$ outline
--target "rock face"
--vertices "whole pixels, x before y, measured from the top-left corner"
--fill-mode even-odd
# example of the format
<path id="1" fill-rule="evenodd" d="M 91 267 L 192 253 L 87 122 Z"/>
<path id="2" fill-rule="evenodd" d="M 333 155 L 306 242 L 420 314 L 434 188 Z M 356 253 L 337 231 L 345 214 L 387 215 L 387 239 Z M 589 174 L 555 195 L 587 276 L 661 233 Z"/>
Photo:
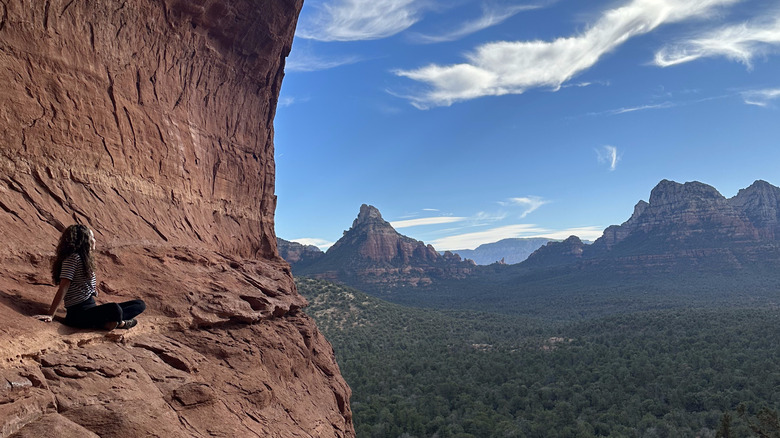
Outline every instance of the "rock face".
<path id="1" fill-rule="evenodd" d="M 646 267 L 671 269 L 681 266 L 690 266 L 739 269 L 745 264 L 759 264 L 774 267 L 780 265 L 780 188 L 763 181 L 757 181 L 749 187 L 740 191 L 735 197 L 727 199 L 711 186 L 697 182 L 679 183 L 663 180 L 653 189 L 648 202 L 641 201 L 637 204 L 631 217 L 621 225 L 608 227 L 602 236 L 591 245 L 582 247 L 578 259 L 585 265 L 609 265 L 635 268 Z M 566 264 L 577 260 L 561 258 L 560 254 L 569 252 L 569 245 L 563 242 L 547 245 L 529 258 L 528 264 Z"/>
<path id="2" fill-rule="evenodd" d="M 274 228 L 274 192 L 273 121 L 286 57 L 290 49 L 301 0 L 158 0 L 73 2 L 66 0 L 7 0 L 0 3 L 0 232 L 5 237 L 0 267 L 0 436 L 39 436 L 55 427 L 60 436 L 354 436 L 349 405 L 350 390 L 340 375 L 331 346 L 301 309 L 307 303 L 296 291 L 288 265 L 278 256 Z M 46 311 L 56 290 L 49 283 L 49 264 L 61 229 L 75 221 L 89 225 L 96 232 L 99 302 L 144 298 L 149 308 L 136 328 L 124 333 L 70 329 L 59 322 L 46 324 L 29 317 Z"/>
<path id="3" fill-rule="evenodd" d="M 311 245 L 305 245 L 295 242 L 287 241 L 277 237 L 278 250 L 281 257 L 286 261 L 292 265 L 299 265 L 301 266 L 308 265 L 314 262 L 325 254 L 317 246 Z"/>
<path id="4" fill-rule="evenodd" d="M 529 266 L 538 267 L 573 263 L 581 259 L 584 251 L 585 245 L 577 236 L 572 236 L 561 242 L 550 242 L 532 253 L 525 262 L 525 266 Z"/>
<path id="5" fill-rule="evenodd" d="M 368 285 L 415 286 L 430 284 L 434 279 L 445 278 L 463 278 L 473 271 L 475 264 L 470 261 L 463 261 L 458 255 L 447 252 L 442 256 L 432 246 L 400 234 L 387 222 L 383 219 L 378 209 L 372 206 L 364 204 L 349 230 L 317 261 L 306 266 L 292 265 L 297 274 L 308 275 L 320 278 L 336 280 L 360 287 Z"/>
<path id="6" fill-rule="evenodd" d="M 764 181 L 759 180 L 754 183 L 748 188 L 740 190 L 737 195 L 729 200 L 729 204 L 735 209 L 744 213 L 757 232 L 760 239 L 774 241 L 780 240 L 780 188 L 774 186 Z"/>

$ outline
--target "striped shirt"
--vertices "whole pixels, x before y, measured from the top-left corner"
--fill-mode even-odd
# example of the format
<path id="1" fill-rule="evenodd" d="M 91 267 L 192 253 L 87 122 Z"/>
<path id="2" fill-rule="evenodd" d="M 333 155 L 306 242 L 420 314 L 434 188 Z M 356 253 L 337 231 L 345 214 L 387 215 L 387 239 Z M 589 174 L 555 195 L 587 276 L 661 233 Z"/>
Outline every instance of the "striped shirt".
<path id="1" fill-rule="evenodd" d="M 67 257 L 62 264 L 60 278 L 71 280 L 70 286 L 65 294 L 64 303 L 66 308 L 80 303 L 88 299 L 92 296 L 97 296 L 96 283 L 96 277 L 94 272 L 89 280 L 87 277 L 86 270 L 79 255 L 75 253 Z"/>

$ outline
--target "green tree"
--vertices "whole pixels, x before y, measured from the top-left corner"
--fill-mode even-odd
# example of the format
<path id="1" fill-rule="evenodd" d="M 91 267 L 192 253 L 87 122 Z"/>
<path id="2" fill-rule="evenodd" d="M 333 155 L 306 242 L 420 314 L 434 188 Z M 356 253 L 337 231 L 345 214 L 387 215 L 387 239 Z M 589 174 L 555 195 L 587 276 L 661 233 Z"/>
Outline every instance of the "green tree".
<path id="1" fill-rule="evenodd" d="M 726 411 L 721 418 L 720 424 L 716 434 L 716 438 L 731 438 L 732 434 L 731 433 L 731 415 Z"/>

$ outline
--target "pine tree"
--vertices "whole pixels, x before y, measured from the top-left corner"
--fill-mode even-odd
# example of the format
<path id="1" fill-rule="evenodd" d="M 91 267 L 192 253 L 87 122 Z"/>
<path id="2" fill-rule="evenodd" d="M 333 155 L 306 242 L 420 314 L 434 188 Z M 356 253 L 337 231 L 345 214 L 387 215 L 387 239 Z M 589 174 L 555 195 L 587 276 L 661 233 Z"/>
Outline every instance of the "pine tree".
<path id="1" fill-rule="evenodd" d="M 715 438 L 731 438 L 731 415 L 727 412 L 722 415 L 719 427 L 716 434 Z"/>

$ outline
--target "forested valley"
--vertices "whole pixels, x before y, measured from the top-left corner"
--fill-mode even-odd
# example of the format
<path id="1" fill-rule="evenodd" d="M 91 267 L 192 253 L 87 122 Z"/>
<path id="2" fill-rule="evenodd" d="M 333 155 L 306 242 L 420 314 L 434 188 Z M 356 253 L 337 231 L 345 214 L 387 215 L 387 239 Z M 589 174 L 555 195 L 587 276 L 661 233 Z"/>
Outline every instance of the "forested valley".
<path id="1" fill-rule="evenodd" d="M 320 280 L 297 278 L 298 291 L 310 301 L 307 311 L 332 343 L 343 375 L 352 389 L 352 406 L 357 437 L 717 437 L 780 436 L 777 412 L 780 408 L 780 307 L 754 304 L 677 307 L 656 310 L 621 312 L 585 319 L 539 319 L 526 315 L 414 308 L 389 303 L 350 288 Z"/>

